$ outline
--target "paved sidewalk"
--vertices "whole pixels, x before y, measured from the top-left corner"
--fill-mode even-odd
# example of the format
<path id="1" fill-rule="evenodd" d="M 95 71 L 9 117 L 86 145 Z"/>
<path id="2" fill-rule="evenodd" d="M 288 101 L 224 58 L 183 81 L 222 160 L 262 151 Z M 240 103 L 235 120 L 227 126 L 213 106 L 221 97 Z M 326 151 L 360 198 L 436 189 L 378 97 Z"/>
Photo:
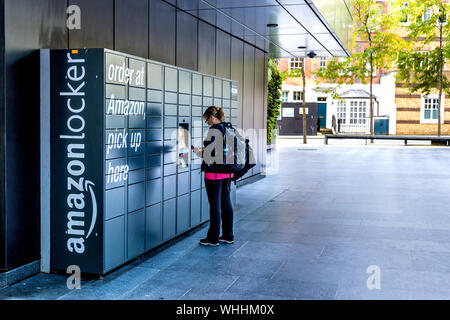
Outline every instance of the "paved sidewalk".
<path id="1" fill-rule="evenodd" d="M 84 280 L 81 290 L 67 290 L 65 276 L 40 274 L 0 291 L 0 299 L 450 299 L 450 148 L 440 147 L 333 145 L 324 146 L 320 141 L 306 145 L 301 145 L 299 139 L 280 140 L 278 147 L 279 173 L 238 189 L 235 225 L 236 243 L 213 248 L 200 246 L 198 242 L 206 233 L 207 224 L 165 249 L 129 264 L 99 280 Z M 368 290 L 367 283 L 369 265 L 379 270 L 381 289 Z"/>

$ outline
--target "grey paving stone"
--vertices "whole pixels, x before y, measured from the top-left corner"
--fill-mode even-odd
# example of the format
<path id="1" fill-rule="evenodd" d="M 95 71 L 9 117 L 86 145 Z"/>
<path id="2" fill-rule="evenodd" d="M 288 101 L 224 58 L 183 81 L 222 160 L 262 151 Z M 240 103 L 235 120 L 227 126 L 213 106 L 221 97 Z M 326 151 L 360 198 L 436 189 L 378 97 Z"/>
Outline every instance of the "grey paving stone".
<path id="1" fill-rule="evenodd" d="M 183 296 L 182 295 L 181 300 L 296 300 L 292 297 L 272 296 L 260 294 L 256 292 L 238 294 L 240 293 L 221 292 L 205 293 L 196 289 L 192 289 Z"/>
<path id="2" fill-rule="evenodd" d="M 169 266 L 164 270 L 169 271 L 179 271 L 183 272 L 187 271 L 199 273 L 208 272 L 214 272 L 216 267 L 221 261 L 215 257 L 211 257 L 200 259 L 196 256 L 187 256 L 177 261 Z"/>
<path id="3" fill-rule="evenodd" d="M 238 279 L 238 276 L 214 274 L 207 274 L 195 273 L 187 271 L 171 271 L 167 270 L 157 274 L 152 278 L 136 287 L 133 291 L 124 296 L 125 299 L 158 299 L 162 298 L 167 299 L 178 299 L 185 293 L 194 288 L 198 291 L 208 294 L 212 294 L 216 292 L 223 292 Z"/>
<path id="4" fill-rule="evenodd" d="M 324 250 L 325 246 L 318 244 L 312 244 L 294 243 L 292 246 L 292 250 L 290 255 L 288 256 L 286 260 L 289 261 L 300 261 L 304 262 L 309 261 L 315 262 L 320 256 Z"/>
<path id="5" fill-rule="evenodd" d="M 252 241 L 264 243 L 292 243 L 290 244 L 299 243 L 305 243 L 304 239 L 309 237 L 309 235 L 300 234 L 294 233 L 272 232 L 269 233 L 265 232 L 255 232 L 253 233 L 249 233 L 247 239 Z"/>
<path id="6" fill-rule="evenodd" d="M 136 286 L 130 286 L 126 281 L 122 281 L 118 280 L 107 282 L 103 282 L 102 280 L 98 280 L 93 283 L 88 285 L 84 285 L 82 284 L 80 289 L 76 289 L 72 290 L 68 293 L 63 296 L 59 297 L 58 300 L 114 300 L 119 299 L 127 292 L 133 289 Z"/>
<path id="7" fill-rule="evenodd" d="M 66 295 L 58 298 L 62 300 L 111 300 L 120 299 L 129 292 L 130 292 L 137 286 L 151 278 L 160 271 L 156 269 L 145 268 L 134 266 L 121 271 L 115 274 L 114 272 L 106 276 L 102 279 L 93 281 L 81 286 L 81 289 L 72 291 Z"/>
<path id="8" fill-rule="evenodd" d="M 246 232 L 250 231 L 257 232 L 261 232 L 265 230 L 271 223 L 267 221 L 250 221 L 244 219 L 240 221 L 240 223 L 235 225 L 234 228 L 234 233 L 238 232 L 239 233 L 241 231 Z"/>
<path id="9" fill-rule="evenodd" d="M 162 281 L 156 280 L 151 280 L 153 281 L 148 281 L 142 284 L 137 287 L 132 291 L 121 297 L 121 299 L 126 300 L 175 300 L 187 292 L 189 289 L 171 286 Z"/>
<path id="10" fill-rule="evenodd" d="M 416 292 L 421 292 L 438 293 L 448 295 L 450 294 L 450 276 L 448 273 L 417 271 L 408 269 L 402 270 L 385 268 L 381 268 L 380 271 L 381 289 L 394 289 L 411 291 Z M 360 278 L 361 281 L 350 283 L 342 283 L 345 285 L 357 286 L 365 288 L 365 281 L 363 282 L 363 277 L 361 273 Z M 366 279 L 370 275 L 365 275 Z"/>
<path id="11" fill-rule="evenodd" d="M 309 235 L 305 237 L 301 237 L 301 243 L 317 245 L 333 245 L 346 246 L 358 248 L 392 249 L 407 250 L 431 251 L 440 252 L 449 252 L 450 248 L 450 242 L 449 244 L 433 241 L 409 240 L 382 239 L 376 238 L 366 238 L 334 236 L 318 235 Z"/>
<path id="12" fill-rule="evenodd" d="M 287 259 L 292 253 L 293 248 L 294 248 L 293 244 L 283 243 L 256 242 L 252 241 L 248 241 L 248 242 L 236 251 L 233 255 L 233 257 L 242 257 L 246 258 L 266 260 L 283 261 Z"/>
<path id="13" fill-rule="evenodd" d="M 177 261 L 180 260 L 184 253 L 169 253 L 161 252 L 157 254 L 146 258 L 142 260 L 142 261 L 139 265 L 139 267 L 154 269 L 158 269 L 161 270 L 166 268 Z"/>
<path id="14" fill-rule="evenodd" d="M 204 238 L 207 231 L 209 227 L 209 223 L 206 223 L 193 232 L 192 231 L 189 235 L 190 238 L 194 238 L 198 241 L 203 238 Z"/>
<path id="15" fill-rule="evenodd" d="M 378 290 L 376 289 L 370 290 L 366 288 L 343 287 L 339 287 L 335 297 L 336 300 L 409 300 L 413 299 L 412 292 L 403 290 L 391 289 L 382 289 Z"/>
<path id="16" fill-rule="evenodd" d="M 199 240 L 205 231 L 204 230 L 200 230 L 194 234 L 199 236 L 194 238 L 193 234 L 191 234 L 187 235 L 187 237 L 180 240 L 173 244 L 172 244 L 166 248 L 163 248 L 162 251 L 163 252 L 167 254 L 184 254 L 189 251 L 193 249 L 194 247 L 198 246 Z"/>
<path id="17" fill-rule="evenodd" d="M 357 226 L 361 225 L 363 220 L 361 219 L 348 219 L 337 217 L 330 218 L 316 217 L 300 217 L 295 220 L 296 223 L 311 224 L 330 224 L 335 225 L 333 224 L 344 225 L 353 225 Z"/>
<path id="18" fill-rule="evenodd" d="M 418 251 L 412 251 L 411 254 L 412 255 L 413 269 L 421 271 L 431 271 L 448 273 L 450 274 L 450 252 L 440 252 Z"/>
<path id="19" fill-rule="evenodd" d="M 279 269 L 282 266 L 283 262 L 279 261 L 273 261 L 260 259 L 246 258 L 241 258 L 231 257 L 222 261 L 217 261 L 216 263 L 212 264 L 207 267 L 199 267 L 203 272 L 208 273 L 228 275 L 233 275 L 250 277 L 257 278 L 264 278 L 266 279 L 272 277 Z"/>
<path id="20" fill-rule="evenodd" d="M 71 291 L 67 287 L 67 277 L 61 275 L 49 274 L 38 274 L 4 289 L 0 290 L 0 300 L 14 300 L 18 299 L 23 300 L 54 300 L 66 294 Z"/>
<path id="21" fill-rule="evenodd" d="M 410 251 L 406 250 L 385 249 L 365 248 L 364 249 L 344 246 L 326 246 L 322 253 L 318 259 L 318 262 L 322 263 L 341 264 L 346 264 L 356 266 L 366 266 L 375 265 L 381 268 L 402 269 L 411 269 L 413 266 Z"/>
<path id="22" fill-rule="evenodd" d="M 277 222 L 286 222 L 291 223 L 295 221 L 297 217 L 292 215 L 284 215 L 278 214 L 275 212 L 267 214 L 250 214 L 246 216 L 243 220 L 247 221 L 259 221 L 272 222 L 270 223 Z"/>
<path id="23" fill-rule="evenodd" d="M 70 291 L 66 288 L 66 276 L 40 275 L 25 282 L 0 290 L 0 299 L 220 299 L 424 299 L 450 299 L 450 214 L 450 202 L 446 201 L 450 190 L 450 154 L 447 148 L 426 147 L 334 145 L 327 146 L 305 145 L 292 141 L 278 149 L 281 163 L 278 173 L 238 189 L 235 211 L 235 245 L 214 248 L 198 246 L 198 241 L 206 235 L 208 223 L 188 234 L 183 238 L 117 270 L 100 280 L 82 282 L 82 290 Z M 379 265 L 381 273 L 381 290 L 367 290 L 368 265 Z"/>
<path id="24" fill-rule="evenodd" d="M 211 247 L 213 246 L 206 246 L 198 244 L 190 250 L 183 255 L 183 259 L 194 257 L 197 259 L 201 259 L 203 257 L 227 257 L 231 256 L 234 252 L 238 251 L 248 241 L 239 239 L 235 239 L 234 243 L 232 244 L 219 243 L 219 246 Z"/>
<path id="25" fill-rule="evenodd" d="M 301 202 L 307 199 L 311 196 L 310 193 L 305 192 L 302 190 L 287 190 L 274 197 L 273 200 L 284 202 Z"/>
<path id="26" fill-rule="evenodd" d="M 314 223 L 284 222 L 275 222 L 270 224 L 268 228 L 263 231 L 268 232 L 282 232 L 302 234 L 334 234 L 338 230 L 343 228 L 334 224 L 320 224 Z"/>
<path id="27" fill-rule="evenodd" d="M 450 300 L 450 293 L 426 292 L 428 291 L 411 291 L 410 294 L 410 298 L 413 300 Z"/>
<path id="28" fill-rule="evenodd" d="M 114 276 L 114 278 L 110 279 L 109 280 L 107 275 L 103 280 L 112 282 L 113 281 L 120 281 L 127 282 L 130 286 L 137 285 L 142 282 L 143 282 L 152 277 L 160 271 L 159 269 L 146 268 L 138 266 L 133 266 L 127 270 L 117 276 L 115 276 L 113 272 L 110 276 Z"/>
<path id="29" fill-rule="evenodd" d="M 311 281 L 321 283 L 327 283 L 336 285 L 341 284 L 356 284 L 361 283 L 365 284 L 367 279 L 366 268 L 359 268 L 354 266 L 320 263 L 316 262 L 296 261 L 286 261 L 273 276 L 273 279 L 284 280 Z"/>
<path id="30" fill-rule="evenodd" d="M 432 229 L 430 223 L 426 222 L 411 222 L 401 221 L 379 220 L 372 220 L 364 219 L 366 220 L 362 220 L 361 225 L 364 226 L 371 226 L 392 227 L 407 228 L 418 229 Z"/>
<path id="31" fill-rule="evenodd" d="M 252 294 L 256 293 L 271 296 L 283 296 L 301 299 L 334 299 L 338 285 L 315 282 L 292 280 L 286 280 L 268 279 L 264 280 L 246 277 L 247 278 L 241 277 L 227 290 L 227 292 L 239 294 Z"/>

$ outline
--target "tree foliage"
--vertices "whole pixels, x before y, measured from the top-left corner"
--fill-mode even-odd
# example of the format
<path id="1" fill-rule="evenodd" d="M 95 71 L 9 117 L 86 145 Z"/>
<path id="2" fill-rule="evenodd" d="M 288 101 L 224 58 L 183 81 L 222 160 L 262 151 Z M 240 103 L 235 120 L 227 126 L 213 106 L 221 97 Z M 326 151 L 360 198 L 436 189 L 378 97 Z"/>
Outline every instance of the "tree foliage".
<path id="1" fill-rule="evenodd" d="M 427 95 L 431 93 L 431 91 L 438 90 L 440 85 L 439 83 L 440 67 L 440 51 L 438 47 L 428 52 L 413 51 L 407 52 L 404 51 L 399 53 L 398 64 L 398 71 L 396 76 L 397 80 L 403 87 L 407 87 L 412 92 L 420 92 Z M 450 83 L 447 77 L 443 75 L 442 89 L 448 94 L 450 94 Z M 443 47 L 443 54 L 445 58 L 450 57 L 450 47 L 448 44 Z"/>
<path id="2" fill-rule="evenodd" d="M 364 84 L 370 83 L 371 79 L 371 71 L 387 69 L 392 67 L 396 60 L 398 51 L 401 47 L 405 45 L 401 37 L 392 31 L 398 24 L 398 17 L 400 13 L 395 11 L 388 15 L 384 14 L 382 5 L 373 0 L 355 0 L 354 5 L 353 48 L 352 56 L 347 58 L 334 58 L 328 62 L 327 67 L 314 73 L 319 77 L 318 84 L 323 80 L 337 84 L 336 90 L 344 84 L 352 84 L 360 80 Z M 366 43 L 365 47 L 360 43 Z"/>
<path id="3" fill-rule="evenodd" d="M 406 87 L 409 83 L 411 92 L 421 92 L 429 95 L 431 91 L 439 89 L 440 85 L 440 81 L 441 61 L 441 53 L 443 58 L 450 58 L 450 43 L 448 43 L 450 32 L 450 26 L 448 23 L 440 24 L 442 15 L 440 11 L 447 12 L 448 8 L 448 4 L 438 0 L 423 0 L 403 1 L 404 3 L 408 3 L 408 7 L 403 9 L 408 16 L 410 21 L 407 27 L 409 41 L 410 45 L 408 49 L 404 49 L 399 52 L 397 71 L 397 81 Z M 446 42 L 442 44 L 442 49 L 438 46 L 430 50 L 429 48 L 432 41 L 437 41 L 440 37 L 440 28 L 442 28 L 442 40 Z M 444 74 L 442 88 L 445 92 L 450 93 L 450 82 Z"/>
<path id="4" fill-rule="evenodd" d="M 272 141 L 272 138 L 276 139 L 276 136 L 272 137 L 272 133 L 276 128 L 277 123 L 277 119 L 281 105 L 281 94 L 282 78 L 281 74 L 278 69 L 277 61 L 274 59 L 269 59 L 268 64 L 268 96 L 267 119 L 267 142 L 269 145 Z"/>
<path id="5" fill-rule="evenodd" d="M 441 114 L 442 92 L 450 93 L 450 83 L 444 72 L 445 59 L 450 57 L 450 45 L 448 42 L 450 35 L 450 25 L 448 22 L 448 5 L 447 1 L 437 0 L 410 0 L 401 2 L 408 5 L 403 6 L 404 17 L 408 18 L 409 22 L 407 28 L 410 47 L 400 51 L 398 57 L 398 71 L 396 76 L 397 82 L 408 88 L 412 92 L 420 92 L 427 95 L 434 91 L 438 91 L 438 136 L 441 132 Z"/>
<path id="6" fill-rule="evenodd" d="M 326 92 L 331 92 L 334 97 L 337 97 L 337 90 L 343 85 L 348 84 L 352 84 L 358 81 L 364 84 L 370 84 L 370 103 L 371 131 L 373 134 L 373 107 L 372 92 L 373 80 L 376 70 L 383 70 L 391 68 L 397 58 L 397 53 L 404 43 L 401 37 L 392 31 L 398 24 L 400 12 L 394 9 L 390 15 L 384 13 L 383 5 L 374 0 L 354 0 L 353 49 L 352 56 L 347 58 L 335 58 L 327 64 L 327 67 L 314 73 L 318 76 L 317 86 L 322 81 L 331 82 L 336 85 L 326 90 Z"/>

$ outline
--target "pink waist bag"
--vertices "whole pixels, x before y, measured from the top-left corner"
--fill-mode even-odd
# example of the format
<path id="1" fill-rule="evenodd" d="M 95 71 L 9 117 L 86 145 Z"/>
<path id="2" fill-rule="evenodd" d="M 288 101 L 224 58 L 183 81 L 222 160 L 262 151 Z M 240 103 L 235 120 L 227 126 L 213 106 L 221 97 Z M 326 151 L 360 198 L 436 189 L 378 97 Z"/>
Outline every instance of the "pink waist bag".
<path id="1" fill-rule="evenodd" d="M 205 171 L 205 179 L 212 180 L 218 180 L 222 179 L 233 178 L 234 174 L 235 173 L 206 173 Z"/>

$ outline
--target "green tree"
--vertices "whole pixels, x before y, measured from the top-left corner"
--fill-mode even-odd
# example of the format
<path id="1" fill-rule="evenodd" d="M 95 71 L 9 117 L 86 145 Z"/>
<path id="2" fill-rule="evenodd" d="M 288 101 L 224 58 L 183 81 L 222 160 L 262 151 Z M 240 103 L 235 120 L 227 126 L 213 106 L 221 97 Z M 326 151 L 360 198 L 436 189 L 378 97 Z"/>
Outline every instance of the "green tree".
<path id="1" fill-rule="evenodd" d="M 277 59 L 269 59 L 268 64 L 268 96 L 267 119 L 267 143 L 269 144 L 276 139 L 275 131 L 277 124 L 277 119 L 281 105 L 281 93 L 282 79 L 281 74 L 278 69 Z"/>
<path id="2" fill-rule="evenodd" d="M 437 136 L 441 136 L 441 123 L 442 95 L 443 91 L 450 94 L 450 83 L 443 71 L 445 58 L 450 58 L 450 45 L 448 42 L 450 35 L 450 26 L 447 22 L 448 5 L 446 2 L 438 0 L 412 0 L 408 1 L 402 1 L 404 4 L 404 19 L 409 20 L 408 28 L 409 49 L 400 51 L 398 58 L 398 71 L 396 76 L 397 82 L 402 83 L 404 87 L 411 85 L 409 88 L 410 92 L 420 92 L 428 95 L 432 91 L 439 91 L 437 112 L 438 128 Z M 431 42 L 439 40 L 439 45 L 430 50 Z M 429 110 L 428 118 L 434 118 Z"/>
<path id="3" fill-rule="evenodd" d="M 373 104 L 373 80 L 376 70 L 382 71 L 391 68 L 396 60 L 400 47 L 404 45 L 401 37 L 392 31 L 398 24 L 400 14 L 399 10 L 395 10 L 389 15 L 384 13 L 383 5 L 375 0 L 354 0 L 353 51 L 352 56 L 347 58 L 336 58 L 329 62 L 325 68 L 314 73 L 319 77 L 317 84 L 322 80 L 336 84 L 335 88 L 327 90 L 337 97 L 337 91 L 343 84 L 352 84 L 360 80 L 363 84 L 369 84 L 370 102 L 370 131 L 373 136 L 374 131 L 373 124 L 374 109 Z"/>

